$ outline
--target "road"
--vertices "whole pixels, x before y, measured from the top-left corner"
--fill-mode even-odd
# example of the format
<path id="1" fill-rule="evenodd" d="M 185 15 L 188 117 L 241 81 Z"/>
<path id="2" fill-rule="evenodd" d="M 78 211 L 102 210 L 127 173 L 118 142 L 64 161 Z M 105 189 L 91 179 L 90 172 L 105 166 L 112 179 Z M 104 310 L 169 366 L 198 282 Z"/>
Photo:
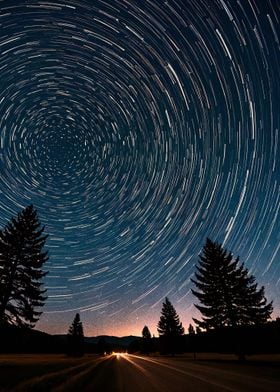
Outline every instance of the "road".
<path id="1" fill-rule="evenodd" d="M 216 364 L 212 365 L 202 364 L 198 362 L 170 358 L 150 357 L 142 357 L 134 355 L 118 354 L 106 358 L 98 364 L 94 370 L 91 378 L 89 373 L 82 384 L 79 383 L 79 390 L 88 391 L 123 392 L 196 392 L 203 391 L 212 392 L 226 391 L 245 392 L 252 391 L 256 392 L 261 391 L 280 391 L 280 377 L 270 379 L 257 370 L 252 375 L 252 371 L 247 372 L 246 365 L 232 366 L 229 363 L 226 368 Z M 75 386 L 73 383 L 71 389 L 75 390 Z"/>
<path id="2" fill-rule="evenodd" d="M 92 392 L 96 391 L 107 392 L 216 392 L 224 391 L 245 392 L 267 392 L 280 391 L 280 357 L 261 358 L 249 360 L 243 364 L 237 362 L 233 357 L 214 355 L 199 354 L 196 361 L 192 360 L 190 355 L 172 357 L 152 356 L 148 357 L 135 355 L 118 354 L 102 357 L 94 355 L 86 355 L 81 358 L 70 358 L 63 355 L 26 355 L 15 354 L 0 357 L 0 392 Z"/>

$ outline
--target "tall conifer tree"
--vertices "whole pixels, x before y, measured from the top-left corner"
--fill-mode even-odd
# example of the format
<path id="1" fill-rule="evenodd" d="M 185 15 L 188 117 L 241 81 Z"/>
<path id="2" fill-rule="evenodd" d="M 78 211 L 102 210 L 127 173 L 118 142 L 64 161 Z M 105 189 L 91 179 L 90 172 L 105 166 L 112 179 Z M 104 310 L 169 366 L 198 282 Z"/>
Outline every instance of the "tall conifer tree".
<path id="1" fill-rule="evenodd" d="M 248 271 L 243 264 L 239 265 L 239 258 L 233 260 L 232 254 L 223 249 L 222 245 L 207 239 L 203 252 L 196 268 L 195 279 L 192 280 L 198 290 L 192 290 L 193 294 L 197 297 L 202 305 L 195 305 L 202 315 L 202 321 L 194 319 L 195 323 L 200 327 L 206 329 L 217 328 L 225 326 L 233 326 L 264 323 L 269 318 L 272 311 L 272 303 L 267 304 L 267 301 L 264 295 L 264 288 L 262 287 L 258 290 L 254 277 L 248 275 Z"/>
<path id="2" fill-rule="evenodd" d="M 68 351 L 69 355 L 78 356 L 82 356 L 84 353 L 84 335 L 82 322 L 81 322 L 79 313 L 77 313 L 70 327 L 69 326 L 68 337 L 68 341 L 69 349 Z"/>
<path id="3" fill-rule="evenodd" d="M 149 355 L 149 354 L 152 350 L 152 341 L 151 334 L 149 328 L 145 325 L 142 331 L 142 343 L 141 341 L 142 350 L 145 354 Z"/>
<path id="4" fill-rule="evenodd" d="M 145 325 L 142 331 L 142 335 L 143 339 L 151 339 L 151 334 L 148 327 Z"/>
<path id="5" fill-rule="evenodd" d="M 47 235 L 43 234 L 44 230 L 39 221 L 36 210 L 30 205 L 19 213 L 17 217 L 12 219 L 0 233 L 0 322 L 14 324 L 20 326 L 34 327 L 42 312 L 36 309 L 43 306 L 46 298 L 43 294 L 47 291 L 42 288 L 42 279 L 47 273 L 42 270 L 43 265 L 48 259 L 47 252 L 43 251 Z"/>
<path id="6" fill-rule="evenodd" d="M 170 353 L 173 355 L 174 353 L 182 350 L 182 343 L 180 338 L 184 335 L 184 329 L 177 313 L 175 309 L 172 304 L 166 296 L 162 309 L 160 320 L 159 320 L 157 329 L 162 343 L 162 351 L 166 353 Z"/>

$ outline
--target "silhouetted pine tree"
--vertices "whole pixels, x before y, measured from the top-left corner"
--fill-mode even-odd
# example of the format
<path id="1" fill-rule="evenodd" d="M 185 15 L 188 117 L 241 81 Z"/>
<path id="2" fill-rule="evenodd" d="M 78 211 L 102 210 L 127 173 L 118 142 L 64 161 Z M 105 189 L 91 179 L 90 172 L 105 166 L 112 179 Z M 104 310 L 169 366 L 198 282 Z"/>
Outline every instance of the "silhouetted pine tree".
<path id="1" fill-rule="evenodd" d="M 158 323 L 158 327 L 157 329 L 160 337 L 162 350 L 163 353 L 170 353 L 173 355 L 177 352 L 182 351 L 183 347 L 183 343 L 181 338 L 184 334 L 184 329 L 181 322 L 180 323 L 179 317 L 175 309 L 167 297 L 166 297 L 161 313 L 162 314 Z"/>
<path id="2" fill-rule="evenodd" d="M 244 268 L 244 265 L 239 265 L 239 258 L 233 260 L 232 254 L 223 249 L 221 245 L 212 241 L 208 238 L 203 249 L 203 254 L 199 256 L 199 260 L 195 277 L 192 281 L 199 291 L 192 290 L 193 294 L 198 298 L 202 305 L 195 305 L 202 315 L 202 321 L 193 319 L 198 326 L 206 330 L 226 326 L 233 326 L 263 323 L 267 321 L 273 311 L 272 302 L 268 304 L 264 294 L 264 287 L 258 290 L 254 277 L 248 275 L 248 270 Z"/>
<path id="3" fill-rule="evenodd" d="M 192 324 L 189 324 L 188 331 L 189 335 L 194 335 L 195 334 L 195 330 Z"/>
<path id="4" fill-rule="evenodd" d="M 189 324 L 188 331 L 189 337 L 188 335 L 188 340 L 189 344 L 188 349 L 193 352 L 193 358 L 195 361 L 196 357 L 196 346 L 195 342 L 196 342 L 195 330 L 192 324 Z"/>
<path id="5" fill-rule="evenodd" d="M 267 322 L 270 317 L 273 310 L 272 301 L 268 304 L 265 295 L 264 286 L 258 289 L 255 277 L 248 274 L 248 270 L 243 264 L 240 268 L 240 279 L 236 287 L 236 296 L 238 319 L 238 325 L 254 325 L 263 324 Z"/>
<path id="6" fill-rule="evenodd" d="M 152 341 L 151 334 L 148 327 L 145 325 L 142 331 L 142 349 L 143 353 L 147 354 L 148 356 L 152 349 Z"/>
<path id="7" fill-rule="evenodd" d="M 151 339 L 151 334 L 148 327 L 145 325 L 142 331 L 142 337 L 145 339 Z"/>
<path id="8" fill-rule="evenodd" d="M 47 291 L 42 289 L 42 284 L 41 279 L 48 273 L 42 271 L 43 264 L 48 260 L 47 253 L 43 251 L 47 235 L 43 235 L 44 230 L 39 221 L 36 210 L 30 205 L 19 213 L 16 218 L 12 218 L 0 233 L 0 322 L 14 324 L 20 326 L 34 327 L 42 312 L 34 309 L 43 306 L 46 298 L 43 294 Z"/>
<path id="9" fill-rule="evenodd" d="M 79 313 L 77 313 L 70 327 L 69 326 L 68 337 L 68 354 L 74 356 L 82 356 L 84 353 L 84 335 L 83 328 Z"/>

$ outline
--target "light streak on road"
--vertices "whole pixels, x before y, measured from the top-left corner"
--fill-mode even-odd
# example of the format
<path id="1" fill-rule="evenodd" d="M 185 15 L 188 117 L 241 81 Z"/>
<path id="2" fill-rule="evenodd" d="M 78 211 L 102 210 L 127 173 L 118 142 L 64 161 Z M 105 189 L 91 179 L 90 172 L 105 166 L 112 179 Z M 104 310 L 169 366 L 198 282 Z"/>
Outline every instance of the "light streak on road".
<path id="1" fill-rule="evenodd" d="M 162 360 L 153 359 L 149 357 L 139 356 L 131 354 L 128 354 L 122 357 L 129 362 L 140 371 L 144 374 L 151 380 L 155 376 L 142 366 L 135 362 L 138 360 L 141 360 L 150 364 L 157 365 L 187 376 L 194 378 L 198 380 L 217 387 L 228 391 L 237 392 L 237 389 L 222 385 L 222 384 L 217 382 L 211 381 L 211 372 L 209 373 L 209 377 L 203 377 L 198 375 L 191 371 L 183 370 L 179 368 L 180 364 L 179 362 L 177 366 L 173 366 L 169 364 L 162 362 Z M 196 364 L 196 370 L 200 366 Z M 202 366 L 203 370 L 205 368 Z"/>

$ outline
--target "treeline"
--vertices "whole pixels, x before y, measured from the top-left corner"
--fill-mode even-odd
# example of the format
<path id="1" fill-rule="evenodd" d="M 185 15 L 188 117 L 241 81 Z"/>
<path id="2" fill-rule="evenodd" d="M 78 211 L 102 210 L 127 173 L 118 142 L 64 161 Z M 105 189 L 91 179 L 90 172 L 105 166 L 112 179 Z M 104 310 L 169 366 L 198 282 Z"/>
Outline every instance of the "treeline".
<path id="1" fill-rule="evenodd" d="M 129 347 L 130 351 L 140 351 L 146 354 L 157 351 L 163 354 L 174 354 L 187 351 L 212 351 L 235 352 L 241 357 L 250 352 L 267 350 L 271 352 L 280 351 L 280 336 L 279 319 L 273 322 L 269 321 L 273 310 L 272 302 L 267 302 L 264 287 L 259 287 L 254 276 L 250 274 L 246 267 L 220 244 L 207 239 L 196 266 L 192 292 L 199 302 L 194 305 L 201 314 L 201 319 L 193 318 L 195 328 L 191 323 L 186 334 L 179 317 L 169 298 L 165 298 L 157 328 L 159 338 L 152 337 L 148 326 L 144 326 L 141 339 L 136 339 Z M 24 209 L 15 217 L 11 219 L 0 233 L 0 320 L 1 336 L 13 336 L 16 327 L 22 329 L 18 334 L 22 341 L 33 335 L 26 331 L 34 327 L 42 312 L 40 310 L 47 299 L 42 284 L 42 278 L 48 273 L 43 271 L 44 264 L 48 259 L 48 255 L 44 248 L 47 237 L 37 215 L 37 212 L 32 205 Z M 82 323 L 79 314 L 76 314 L 63 345 L 69 355 L 83 355 L 86 349 Z M 108 342 L 100 340 L 94 349 L 101 354 L 110 350 Z"/>
<path id="2" fill-rule="evenodd" d="M 78 356 L 82 355 L 86 352 L 93 352 L 102 355 L 109 354 L 113 351 L 125 351 L 129 353 L 141 353 L 145 355 L 156 353 L 163 355 L 173 355 L 187 353 L 192 353 L 195 359 L 198 352 L 209 352 L 232 353 L 237 355 L 239 359 L 244 360 L 246 355 L 265 353 L 280 353 L 280 317 L 273 321 L 242 323 L 231 325 L 221 325 L 217 327 L 203 330 L 198 326 L 195 328 L 190 323 L 186 334 L 174 307 L 168 298 L 165 298 L 157 328 L 159 337 L 152 336 L 148 326 L 144 326 L 142 332 L 142 337 L 133 339 L 129 345 L 113 344 L 104 337 L 100 338 L 95 346 L 88 346 L 83 334 L 82 322 L 78 313 L 69 329 L 67 340 L 67 354 L 74 356 Z"/>
<path id="3" fill-rule="evenodd" d="M 117 352 L 140 353 L 145 355 L 162 354 L 167 354 L 161 344 L 160 338 L 153 336 L 147 339 L 133 336 L 118 338 L 105 336 L 93 338 L 84 337 L 81 341 L 81 348 L 77 352 L 73 351 L 73 347 L 69 346 L 68 335 L 50 335 L 43 332 L 28 328 L 19 328 L 15 326 L 2 326 L 0 336 L 0 353 L 61 353 L 73 356 L 80 356 L 86 354 L 95 354 L 104 355 L 104 353 L 109 354 L 114 351 Z M 175 350 L 173 355 L 185 353 L 190 353 L 195 358 L 198 352 L 232 353 L 237 355 L 242 359 L 242 353 L 245 355 L 265 353 L 280 353 L 280 320 L 278 319 L 258 327 L 254 326 L 240 327 L 237 331 L 228 327 L 207 332 L 200 332 L 193 335 L 188 332 L 181 337 L 179 347 Z M 242 351 L 239 348 L 242 347 Z"/>
<path id="4" fill-rule="evenodd" d="M 178 341 L 178 345 L 173 347 L 172 352 L 167 352 L 162 344 L 161 339 L 153 336 L 149 339 L 140 338 L 131 343 L 128 349 L 129 354 L 139 352 L 146 355 L 156 353 L 173 355 L 177 354 L 190 353 L 196 358 L 196 354 L 204 352 L 223 353 L 228 353 L 235 354 L 240 360 L 244 359 L 247 355 L 260 354 L 271 354 L 280 353 L 280 318 L 258 326 L 254 325 L 234 327 L 224 327 L 207 331 L 202 331 L 192 334 L 188 333 L 183 335 Z"/>

